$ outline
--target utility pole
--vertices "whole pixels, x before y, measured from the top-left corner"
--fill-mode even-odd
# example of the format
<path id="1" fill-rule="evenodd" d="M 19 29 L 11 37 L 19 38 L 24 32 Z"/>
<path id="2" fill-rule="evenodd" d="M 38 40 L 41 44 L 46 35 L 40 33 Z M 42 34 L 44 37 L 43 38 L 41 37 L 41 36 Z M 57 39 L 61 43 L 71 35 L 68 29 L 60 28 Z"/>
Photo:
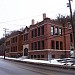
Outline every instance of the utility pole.
<path id="1" fill-rule="evenodd" d="M 6 33 L 8 29 L 7 28 L 3 28 L 5 33 L 4 35 L 5 37 L 5 41 L 6 39 Z M 4 60 L 5 58 L 5 42 L 4 44 Z"/>
<path id="2" fill-rule="evenodd" d="M 73 35 L 74 45 L 74 59 L 75 57 L 75 27 L 73 22 L 72 11 L 71 5 L 71 1 L 72 1 L 74 0 L 69 0 L 69 3 L 67 3 L 67 7 L 69 7 L 70 11 L 70 22 L 72 26 Z"/>

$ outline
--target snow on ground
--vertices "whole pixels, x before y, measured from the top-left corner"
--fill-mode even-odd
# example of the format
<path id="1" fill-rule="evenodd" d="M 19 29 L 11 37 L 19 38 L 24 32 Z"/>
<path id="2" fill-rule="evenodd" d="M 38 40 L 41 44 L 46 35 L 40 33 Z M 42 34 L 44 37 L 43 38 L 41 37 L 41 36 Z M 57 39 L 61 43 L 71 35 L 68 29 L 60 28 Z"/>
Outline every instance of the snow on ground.
<path id="1" fill-rule="evenodd" d="M 25 57 L 19 58 L 15 58 L 5 57 L 5 59 L 8 59 L 21 61 L 25 62 L 23 61 L 28 62 L 38 63 L 42 63 L 45 64 L 43 63 L 48 64 L 57 64 L 61 65 L 62 64 L 54 60 L 47 61 L 45 60 L 41 60 L 29 59 L 23 58 Z M 0 56 L 0 58 L 4 58 L 4 56 Z"/>
<path id="2" fill-rule="evenodd" d="M 0 56 L 0 58 L 4 58 L 4 56 Z"/>
<path id="3" fill-rule="evenodd" d="M 5 57 L 5 59 L 9 59 L 16 60 L 16 58 Z M 0 58 L 4 58 L 4 56 L 0 56 Z"/>
<path id="4" fill-rule="evenodd" d="M 21 61 L 25 62 L 23 61 L 28 62 L 38 63 L 47 64 L 51 64 L 60 65 L 64 65 L 66 63 L 61 63 L 56 60 L 62 60 L 60 59 L 53 59 L 49 61 L 43 60 L 38 60 L 32 59 L 28 59 L 25 57 L 15 58 L 5 57 L 5 59 L 14 60 Z M 4 58 L 4 56 L 0 56 L 0 58 Z M 74 64 L 73 66 L 75 66 Z"/>

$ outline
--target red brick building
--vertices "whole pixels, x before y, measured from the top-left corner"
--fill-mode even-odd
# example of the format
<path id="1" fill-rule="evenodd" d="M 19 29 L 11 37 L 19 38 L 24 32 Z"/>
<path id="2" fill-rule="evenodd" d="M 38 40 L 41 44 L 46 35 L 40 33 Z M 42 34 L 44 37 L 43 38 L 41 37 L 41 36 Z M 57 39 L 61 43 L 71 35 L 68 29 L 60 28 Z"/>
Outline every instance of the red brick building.
<path id="1" fill-rule="evenodd" d="M 70 30 L 68 30 L 65 26 L 65 28 L 61 26 L 63 25 L 54 21 L 50 20 L 50 18 L 46 18 L 46 14 L 43 14 L 43 21 L 40 22 L 36 24 L 32 24 L 30 27 L 29 33 L 30 37 L 29 48 L 29 57 L 32 58 L 40 59 L 44 59 L 48 60 L 50 58 L 58 58 L 69 57 L 70 55 L 70 47 L 69 49 L 70 45 L 70 38 L 69 33 L 70 35 Z M 66 46 L 65 44 L 66 42 Z"/>
<path id="2" fill-rule="evenodd" d="M 70 24 L 66 24 L 65 27 L 61 24 L 53 20 L 50 20 L 52 19 L 46 17 L 46 14 L 43 14 L 43 21 L 40 22 L 35 24 L 33 19 L 32 22 L 32 23 L 28 29 L 27 25 L 23 32 L 20 33 L 9 38 L 7 38 L 6 43 L 10 43 L 7 45 L 6 44 L 6 48 L 8 48 L 8 54 L 9 56 L 13 55 L 14 57 L 14 54 L 17 55 L 23 54 L 23 56 L 29 56 L 29 58 L 36 59 L 42 59 L 47 60 L 51 58 L 57 58 L 70 57 L 70 48 L 73 47 L 73 43 L 72 30 Z M 17 39 L 17 41 L 13 43 L 12 44 L 12 40 L 13 38 Z M 13 46 L 13 50 L 12 48 Z M 12 50 L 9 50 L 10 49 Z M 17 51 L 14 51 L 15 50 Z"/>
<path id="3" fill-rule="evenodd" d="M 23 34 L 19 31 L 14 31 L 14 32 L 10 34 L 10 35 L 6 37 L 5 46 L 6 44 L 5 48 L 5 52 L 6 56 L 11 57 L 17 57 L 22 56 L 22 52 L 23 48 L 22 43 L 22 35 L 20 34 Z"/>

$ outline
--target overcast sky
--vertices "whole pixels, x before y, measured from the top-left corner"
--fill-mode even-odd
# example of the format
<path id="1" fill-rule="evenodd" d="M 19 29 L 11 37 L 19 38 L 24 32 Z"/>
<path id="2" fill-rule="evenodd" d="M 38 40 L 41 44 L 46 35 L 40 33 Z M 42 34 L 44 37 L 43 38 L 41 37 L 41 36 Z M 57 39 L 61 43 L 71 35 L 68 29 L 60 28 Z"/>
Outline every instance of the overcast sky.
<path id="1" fill-rule="evenodd" d="M 25 26 L 29 26 L 31 24 L 31 20 L 34 19 L 35 19 L 35 23 L 38 22 L 42 21 L 43 20 L 42 15 L 44 13 L 46 13 L 46 16 L 50 18 L 57 18 L 55 17 L 59 15 L 57 14 L 68 15 L 69 15 L 69 8 L 67 8 L 67 6 L 68 0 L 0 0 L 0 38 L 3 37 L 4 32 L 3 29 L 4 28 L 10 29 L 8 31 L 18 30 L 19 29 L 23 27 L 25 28 Z M 74 3 L 75 5 L 75 0 L 72 0 L 74 1 L 70 3 L 72 3 L 72 11 L 73 11 L 75 10 L 75 6 Z"/>

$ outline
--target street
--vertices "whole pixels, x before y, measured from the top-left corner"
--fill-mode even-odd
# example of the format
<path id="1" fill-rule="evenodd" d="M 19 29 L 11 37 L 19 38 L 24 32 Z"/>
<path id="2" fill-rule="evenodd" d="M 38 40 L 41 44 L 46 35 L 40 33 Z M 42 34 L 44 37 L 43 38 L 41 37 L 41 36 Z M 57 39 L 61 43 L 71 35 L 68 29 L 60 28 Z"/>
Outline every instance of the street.
<path id="1" fill-rule="evenodd" d="M 52 71 L 44 69 L 39 67 L 36 65 L 24 63 L 16 62 L 2 59 L 0 59 L 0 75 L 75 75 L 73 72 L 73 74 L 71 73 L 65 73 L 58 71 L 60 72 L 56 71 L 50 70 Z"/>

